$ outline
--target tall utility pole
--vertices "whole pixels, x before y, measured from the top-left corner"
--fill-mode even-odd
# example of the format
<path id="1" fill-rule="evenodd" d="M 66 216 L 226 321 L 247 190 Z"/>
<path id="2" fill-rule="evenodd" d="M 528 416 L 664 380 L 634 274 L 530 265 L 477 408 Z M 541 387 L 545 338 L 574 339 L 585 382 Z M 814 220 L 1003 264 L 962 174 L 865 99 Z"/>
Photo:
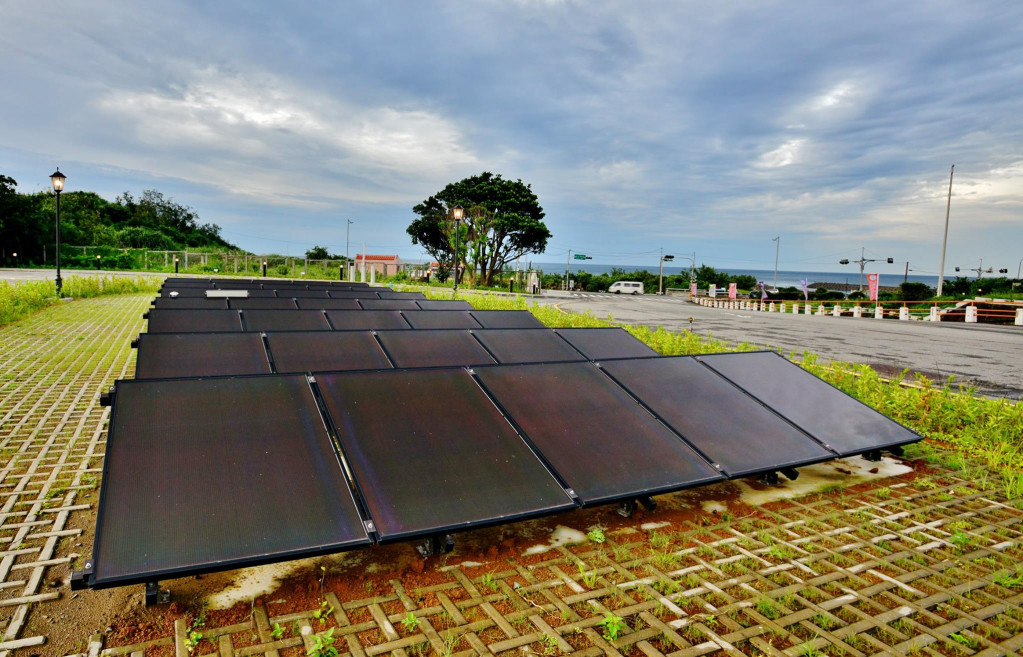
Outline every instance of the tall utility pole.
<path id="1" fill-rule="evenodd" d="M 567 291 L 569 288 L 570 264 L 572 251 L 570 248 L 568 251 L 566 262 L 566 273 L 565 278 L 564 289 Z"/>
<path id="2" fill-rule="evenodd" d="M 350 271 L 351 265 L 350 266 L 349 251 L 350 227 L 354 222 L 349 219 L 346 226 L 346 251 L 345 256 L 346 260 L 345 264 L 345 268 Z"/>
<path id="3" fill-rule="evenodd" d="M 779 255 L 780 245 L 780 236 L 771 239 L 776 242 L 776 257 L 774 275 L 774 284 L 773 282 L 774 291 L 777 292 L 778 259 Z"/>
<path id="4" fill-rule="evenodd" d="M 954 165 L 951 164 L 945 223 L 943 243 L 940 261 L 939 274 L 939 279 L 937 289 L 937 297 L 941 297 L 943 292 L 944 274 L 944 268 L 948 233 L 952 184 L 954 172 Z"/>
<path id="5" fill-rule="evenodd" d="M 658 294 L 662 295 L 666 294 L 663 287 L 663 262 L 673 262 L 675 255 L 663 255 L 663 248 L 661 248 L 661 253 L 659 267 L 659 283 Z"/>

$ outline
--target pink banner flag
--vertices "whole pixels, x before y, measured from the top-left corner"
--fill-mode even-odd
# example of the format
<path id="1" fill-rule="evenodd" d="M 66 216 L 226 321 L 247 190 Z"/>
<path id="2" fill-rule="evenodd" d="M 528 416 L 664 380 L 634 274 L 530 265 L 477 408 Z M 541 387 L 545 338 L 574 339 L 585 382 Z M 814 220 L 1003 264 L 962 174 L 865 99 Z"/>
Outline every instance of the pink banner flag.
<path id="1" fill-rule="evenodd" d="M 729 283 L 728 292 L 728 297 L 731 299 L 736 299 L 737 295 L 737 283 Z"/>
<path id="2" fill-rule="evenodd" d="M 875 273 L 871 274 L 867 274 L 867 278 L 869 295 L 869 301 L 877 301 L 878 297 L 878 290 L 879 274 Z"/>
<path id="3" fill-rule="evenodd" d="M 697 285 L 694 281 L 690 286 L 690 293 L 691 297 L 696 297 L 697 295 Z"/>

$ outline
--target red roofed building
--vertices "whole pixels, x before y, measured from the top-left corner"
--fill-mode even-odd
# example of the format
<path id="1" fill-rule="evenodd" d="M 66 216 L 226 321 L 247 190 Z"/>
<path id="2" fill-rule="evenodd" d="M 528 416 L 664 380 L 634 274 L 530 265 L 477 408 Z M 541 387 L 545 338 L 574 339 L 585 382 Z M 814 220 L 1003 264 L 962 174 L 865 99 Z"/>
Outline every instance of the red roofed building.
<path id="1" fill-rule="evenodd" d="M 367 276 L 371 270 L 375 270 L 377 274 L 387 276 L 396 274 L 401 270 L 403 263 L 398 255 L 379 255 L 365 254 L 365 264 Z M 356 271 L 361 273 L 363 265 L 363 254 L 360 253 L 356 255 L 354 260 Z"/>

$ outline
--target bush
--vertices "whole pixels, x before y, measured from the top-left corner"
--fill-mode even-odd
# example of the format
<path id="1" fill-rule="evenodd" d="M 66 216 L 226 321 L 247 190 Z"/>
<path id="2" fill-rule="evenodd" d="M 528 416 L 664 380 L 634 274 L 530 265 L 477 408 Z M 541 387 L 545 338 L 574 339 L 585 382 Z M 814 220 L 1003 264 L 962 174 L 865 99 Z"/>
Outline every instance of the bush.
<path id="1" fill-rule="evenodd" d="M 899 285 L 901 286 L 897 295 L 899 300 L 910 301 L 917 301 L 929 299 L 934 296 L 934 290 L 925 284 L 918 282 L 905 282 Z"/>

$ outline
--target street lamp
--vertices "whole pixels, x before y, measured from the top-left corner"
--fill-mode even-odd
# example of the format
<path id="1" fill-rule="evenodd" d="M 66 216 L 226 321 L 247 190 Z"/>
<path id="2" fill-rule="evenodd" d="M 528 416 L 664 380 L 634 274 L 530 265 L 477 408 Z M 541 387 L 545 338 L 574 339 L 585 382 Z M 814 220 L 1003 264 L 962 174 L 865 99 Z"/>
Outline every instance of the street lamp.
<path id="1" fill-rule="evenodd" d="M 460 255 L 459 252 L 460 223 L 464 215 L 463 209 L 460 205 L 456 205 L 452 210 L 452 216 L 455 226 L 455 252 L 453 297 L 457 297 L 458 281 Z"/>
<path id="2" fill-rule="evenodd" d="M 776 256 L 774 274 L 774 280 L 772 293 L 778 293 L 777 285 L 778 265 L 778 261 L 780 246 L 780 236 L 771 239 L 776 242 Z"/>
<path id="3" fill-rule="evenodd" d="M 346 226 L 346 242 L 345 263 L 345 267 L 350 270 L 351 266 L 349 256 L 349 249 L 350 227 L 354 222 L 348 218 Z M 354 278 L 354 274 L 350 271 L 347 277 Z"/>
<path id="4" fill-rule="evenodd" d="M 663 252 L 660 259 L 659 268 L 659 287 L 658 294 L 662 295 L 664 294 L 663 287 L 663 262 L 670 262 L 674 260 L 674 255 L 664 255 Z"/>
<path id="5" fill-rule="evenodd" d="M 62 282 L 60 268 L 60 195 L 64 188 L 66 176 L 60 172 L 58 167 L 56 171 L 50 175 L 52 186 L 56 194 L 56 280 L 55 278 L 57 297 L 61 296 L 62 292 Z"/>

